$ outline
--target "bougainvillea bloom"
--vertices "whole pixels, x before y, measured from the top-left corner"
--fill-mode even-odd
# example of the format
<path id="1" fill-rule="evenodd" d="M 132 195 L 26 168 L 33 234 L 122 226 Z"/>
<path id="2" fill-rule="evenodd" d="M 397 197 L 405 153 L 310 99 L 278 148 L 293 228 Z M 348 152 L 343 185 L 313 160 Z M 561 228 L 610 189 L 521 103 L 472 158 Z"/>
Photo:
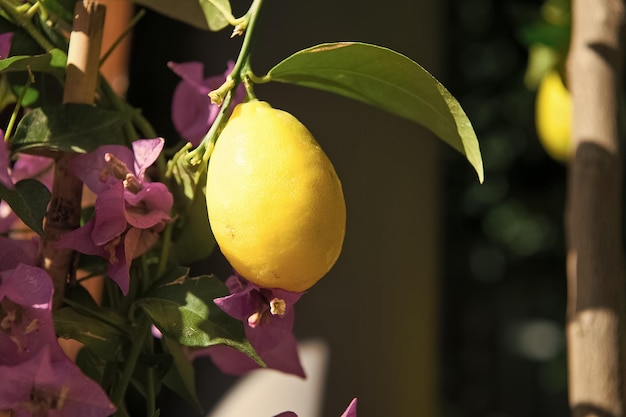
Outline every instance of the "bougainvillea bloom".
<path id="1" fill-rule="evenodd" d="M 227 279 L 226 284 L 231 292 L 229 296 L 218 298 L 214 301 L 221 309 L 231 316 L 244 322 L 246 337 L 269 368 L 304 377 L 304 372 L 298 356 L 296 339 L 292 332 L 295 319 L 294 305 L 303 294 L 290 292 L 279 289 L 271 289 L 261 288 L 237 276 L 232 276 Z M 260 366 L 244 354 L 223 344 L 205 349 L 198 350 L 193 353 L 193 357 L 209 355 L 219 368 L 226 373 L 240 375 Z"/>
<path id="2" fill-rule="evenodd" d="M 59 247 L 70 248 L 82 253 L 103 257 L 109 261 L 107 273 L 120 287 L 124 295 L 129 291 L 129 270 L 131 261 L 151 247 L 158 240 L 158 234 L 164 227 L 165 223 L 171 220 L 169 214 L 173 204 L 173 197 L 164 184 L 150 181 L 144 171 L 155 162 L 164 145 L 163 138 L 151 139 L 134 141 L 133 150 L 119 145 L 105 145 L 88 154 L 77 156 L 72 162 L 71 169 L 96 195 L 94 217 L 82 227 L 64 235 L 58 243 Z"/>
<path id="3" fill-rule="evenodd" d="M 12 42 L 13 38 L 13 33 L 11 32 L 6 32 L 8 33 L 4 33 L 0 34 L 0 59 L 4 59 L 8 57 L 9 55 Z"/>
<path id="4" fill-rule="evenodd" d="M 0 372 L 3 388 L 0 392 L 0 410 L 12 410 L 12 416 L 17 417 L 45 416 L 52 417 L 72 417 L 76 416 L 87 417 L 105 417 L 110 415 L 116 410 L 105 393 L 97 383 L 84 375 L 77 366 L 66 357 L 56 360 L 51 357 L 48 347 L 44 346 L 34 357 L 16 366 L 0 366 Z"/>
<path id="5" fill-rule="evenodd" d="M 53 287 L 51 278 L 44 270 L 30 265 L 19 264 L 13 269 L 0 271 L 0 365 L 14 365 L 25 361 L 31 358 L 45 345 L 49 345 L 51 349 L 51 355 L 56 360 L 65 356 L 58 345 L 51 314 Z M 4 385 L 4 381 L 0 381 L 0 387 Z"/>
<path id="6" fill-rule="evenodd" d="M 179 63 L 169 62 L 168 67 L 182 79 L 173 93 L 171 115 L 174 126 L 182 138 L 197 146 L 209 130 L 219 111 L 219 106 L 211 103 L 208 93 L 220 87 L 232 70 L 235 63 L 229 61 L 224 75 L 214 76 L 204 79 L 204 67 L 202 63 L 196 62 Z M 245 98 L 245 89 L 241 84 L 236 90 L 233 99 L 234 104 L 240 103 Z"/>

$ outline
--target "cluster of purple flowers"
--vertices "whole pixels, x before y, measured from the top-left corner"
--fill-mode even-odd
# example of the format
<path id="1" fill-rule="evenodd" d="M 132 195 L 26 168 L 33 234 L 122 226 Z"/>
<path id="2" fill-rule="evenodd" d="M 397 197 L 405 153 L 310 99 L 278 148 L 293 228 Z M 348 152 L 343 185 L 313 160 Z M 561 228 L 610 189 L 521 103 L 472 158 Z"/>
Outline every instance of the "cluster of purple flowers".
<path id="1" fill-rule="evenodd" d="M 104 417 L 113 413 L 116 409 L 100 386 L 81 372 L 62 350 L 57 340 L 52 317 L 52 296 L 54 291 L 50 276 L 38 266 L 39 241 L 37 236 L 22 240 L 6 237 L 13 234 L 18 219 L 6 202 L 0 201 L 0 359 L 0 411 L 9 410 L 17 417 L 34 415 Z M 120 145 L 104 145 L 89 153 L 76 156 L 70 164 L 71 171 L 96 195 L 93 218 L 79 228 L 63 235 L 58 242 L 59 247 L 73 249 L 80 253 L 99 256 L 107 261 L 107 274 L 126 296 L 130 286 L 130 267 L 133 260 L 155 245 L 166 224 L 172 220 L 173 197 L 165 184 L 152 181 L 146 173 L 162 152 L 165 142 L 162 138 L 135 140 L 131 149 Z M 294 305 L 303 294 L 277 289 L 261 288 L 234 274 L 225 281 L 231 295 L 215 299 L 214 303 L 231 316 L 243 322 L 247 338 L 268 367 L 305 378 L 297 350 L 297 342 L 293 332 L 295 316 Z M 202 63 L 169 63 L 169 67 L 182 78 L 173 95 L 172 119 L 182 138 L 196 145 L 206 135 L 219 110 L 217 105 L 211 104 L 208 93 L 221 85 L 225 76 L 204 78 Z M 51 159 L 22 154 L 12 164 L 3 134 L 0 130 L 0 184 L 10 190 L 18 180 L 35 177 L 51 189 L 53 172 Z M 208 348 L 189 350 L 190 359 L 208 355 L 224 373 L 242 374 L 259 367 L 250 358 L 231 347 L 219 345 Z M 2 34 L 0 38 L 0 60 L 8 57 L 13 34 Z M 342 416 L 356 417 L 356 398 Z M 241 86 L 235 93 L 234 102 L 242 102 L 245 92 Z M 226 75 L 233 69 L 233 63 L 229 61 Z M 284 412 L 281 417 L 296 416 L 291 412 Z"/>

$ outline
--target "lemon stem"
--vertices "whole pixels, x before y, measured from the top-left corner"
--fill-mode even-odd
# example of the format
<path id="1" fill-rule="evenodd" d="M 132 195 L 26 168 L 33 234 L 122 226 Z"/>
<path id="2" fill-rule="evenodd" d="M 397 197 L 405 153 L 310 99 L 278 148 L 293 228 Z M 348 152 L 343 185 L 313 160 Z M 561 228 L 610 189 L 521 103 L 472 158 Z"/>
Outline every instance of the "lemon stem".
<path id="1" fill-rule="evenodd" d="M 246 23 L 241 23 L 245 30 L 244 37 L 238 57 L 231 73 L 228 75 L 225 83 L 217 89 L 209 93 L 211 100 L 222 106 L 209 131 L 195 150 L 191 151 L 187 157 L 190 164 L 195 165 L 208 160 L 218 136 L 226 122 L 226 117 L 228 113 L 228 109 L 232 101 L 233 92 L 246 77 L 242 77 L 242 73 L 249 72 L 249 59 L 251 52 L 260 9 L 264 0 L 254 0 L 246 14 L 241 18 Z M 244 80 L 248 97 L 254 98 L 254 94 L 250 85 Z"/>

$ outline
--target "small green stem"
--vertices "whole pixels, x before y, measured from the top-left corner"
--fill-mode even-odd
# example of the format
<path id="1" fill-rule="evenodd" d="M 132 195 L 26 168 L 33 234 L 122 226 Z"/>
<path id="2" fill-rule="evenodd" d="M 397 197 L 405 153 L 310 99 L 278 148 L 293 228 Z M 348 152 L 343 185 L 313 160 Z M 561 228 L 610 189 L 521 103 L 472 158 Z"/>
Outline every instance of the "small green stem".
<path id="1" fill-rule="evenodd" d="M 131 33 L 131 32 L 134 27 L 145 14 L 146 13 L 145 9 L 141 9 L 133 18 L 129 23 L 125 29 L 118 37 L 111 46 L 102 56 L 99 61 L 99 65 L 102 66 L 103 64 L 109 57 L 115 49 L 124 39 L 127 35 Z"/>
<path id="2" fill-rule="evenodd" d="M 137 362 L 142 350 L 146 336 L 150 331 L 151 322 L 145 314 L 141 313 L 141 316 L 137 324 L 137 329 L 133 332 L 133 336 L 131 342 L 130 350 L 126 359 L 125 365 L 116 388 L 111 395 L 111 400 L 116 406 L 120 407 L 125 397 L 126 391 L 136 368 Z"/>
<path id="3" fill-rule="evenodd" d="M 40 32 L 37 29 L 28 14 L 29 5 L 28 10 L 22 11 L 15 6 L 11 0 L 0 0 L 0 7 L 15 23 L 26 31 L 31 37 L 44 51 L 48 52 L 56 47 Z"/>
<path id="4" fill-rule="evenodd" d="M 188 155 L 188 160 L 192 165 L 197 164 L 208 159 L 219 134 L 226 121 L 226 116 L 233 96 L 232 92 L 235 90 L 242 79 L 241 75 L 242 70 L 249 67 L 249 59 L 252 47 L 260 9 L 264 0 L 254 0 L 249 9 L 243 18 L 247 23 L 243 41 L 238 57 L 232 71 L 227 78 L 224 89 L 217 89 L 220 95 L 224 94 L 225 98 L 221 104 L 221 108 L 209 131 L 202 140 L 198 147 Z"/>
<path id="5" fill-rule="evenodd" d="M 170 251 L 171 245 L 171 241 L 173 229 L 173 221 L 167 224 L 163 233 L 162 245 L 157 272 L 157 277 L 161 277 L 164 273 L 166 269 Z"/>
<path id="6" fill-rule="evenodd" d="M 34 76 L 31 71 L 29 66 L 28 71 L 28 76 L 27 81 L 22 90 L 18 98 L 15 106 L 13 110 L 9 121 L 6 130 L 5 137 L 5 141 L 9 141 L 10 137 L 11 137 L 13 128 L 17 120 L 17 117 L 22 103 L 26 93 L 28 89 L 34 82 Z"/>

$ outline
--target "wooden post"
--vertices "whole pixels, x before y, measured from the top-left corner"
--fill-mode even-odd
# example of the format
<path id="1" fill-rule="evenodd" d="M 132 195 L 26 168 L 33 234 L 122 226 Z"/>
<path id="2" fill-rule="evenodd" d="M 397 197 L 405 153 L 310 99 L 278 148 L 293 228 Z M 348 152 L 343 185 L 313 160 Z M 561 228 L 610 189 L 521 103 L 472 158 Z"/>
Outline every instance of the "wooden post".
<path id="1" fill-rule="evenodd" d="M 624 5 L 622 0 L 572 0 L 573 22 L 572 37 L 567 66 L 569 87 L 573 98 L 573 121 L 572 130 L 573 152 L 569 170 L 566 216 L 568 293 L 567 328 L 569 397 L 572 416 L 624 417 L 624 313 L 626 292 L 622 235 L 622 203 L 623 175 L 618 139 L 618 102 L 622 73 L 622 30 L 624 23 Z"/>
<path id="2" fill-rule="evenodd" d="M 58 249 L 55 244 L 63 234 L 80 226 L 82 183 L 70 170 L 69 162 L 75 155 L 69 152 L 64 152 L 59 155 L 55 162 L 54 180 L 50 204 L 47 213 L 41 251 L 45 268 L 53 279 L 55 291 L 54 298 L 55 309 L 61 304 L 66 283 L 73 273 L 74 265 L 74 251 L 67 249 Z M 63 99 L 64 103 L 80 103 L 93 104 L 98 78 L 99 57 L 105 16 L 105 7 L 93 1 L 86 0 L 76 2 L 73 28 L 70 38 L 65 86 Z"/>

